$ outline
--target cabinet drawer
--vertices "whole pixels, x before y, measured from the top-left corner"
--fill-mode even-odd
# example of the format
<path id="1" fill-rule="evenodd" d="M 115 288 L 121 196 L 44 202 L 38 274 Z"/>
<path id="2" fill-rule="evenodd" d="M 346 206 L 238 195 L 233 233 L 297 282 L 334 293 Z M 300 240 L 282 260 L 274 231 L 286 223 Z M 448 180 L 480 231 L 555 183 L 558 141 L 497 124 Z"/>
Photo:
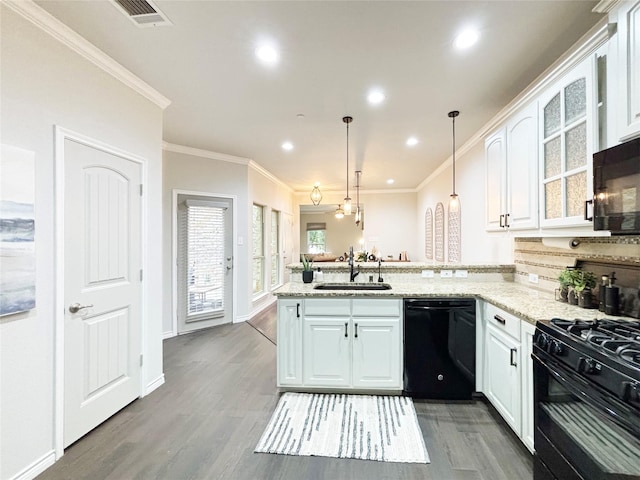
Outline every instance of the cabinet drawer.
<path id="1" fill-rule="evenodd" d="M 521 330 L 521 321 L 518 317 L 506 312 L 491 304 L 485 302 L 484 310 L 484 314 L 487 325 L 494 325 L 497 329 L 506 333 L 516 340 L 520 340 Z"/>
<path id="2" fill-rule="evenodd" d="M 401 314 L 401 301 L 397 299 L 353 299 L 353 316 L 388 317 L 399 317 Z"/>
<path id="3" fill-rule="evenodd" d="M 311 315 L 318 316 L 351 316 L 351 300 L 338 298 L 334 299 L 318 298 L 320 299 L 307 298 L 304 303 L 304 312 L 305 316 Z"/>

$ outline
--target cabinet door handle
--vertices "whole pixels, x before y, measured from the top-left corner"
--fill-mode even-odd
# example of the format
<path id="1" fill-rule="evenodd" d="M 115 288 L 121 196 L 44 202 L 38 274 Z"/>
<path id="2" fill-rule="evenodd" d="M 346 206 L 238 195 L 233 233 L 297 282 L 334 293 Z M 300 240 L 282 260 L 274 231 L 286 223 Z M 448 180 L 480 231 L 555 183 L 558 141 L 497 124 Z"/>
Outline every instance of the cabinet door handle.
<path id="1" fill-rule="evenodd" d="M 355 323 L 355 338 L 358 338 L 358 323 Z"/>
<path id="2" fill-rule="evenodd" d="M 499 226 L 502 228 L 504 228 L 505 224 L 504 226 L 504 219 L 505 215 L 503 214 L 500 215 Z"/>
<path id="3" fill-rule="evenodd" d="M 298 302 L 296 305 L 296 312 L 297 318 L 300 318 L 300 305 Z"/>
<path id="4" fill-rule="evenodd" d="M 585 201 L 584 212 L 584 220 L 591 221 L 593 221 L 593 215 L 591 216 L 588 215 L 588 206 L 589 204 L 593 205 L 593 200 L 587 200 Z"/>
<path id="5" fill-rule="evenodd" d="M 506 213 L 508 214 L 505 214 L 505 220 L 504 225 L 507 229 L 508 228 L 510 227 L 509 222 L 509 218 L 510 214 Z"/>
<path id="6" fill-rule="evenodd" d="M 506 320 L 500 316 L 496 314 L 495 316 L 494 314 L 494 319 L 500 323 L 500 324 L 504 325 L 506 324 Z"/>
<path id="7" fill-rule="evenodd" d="M 345 322 L 345 335 L 344 333 L 345 338 L 348 338 L 348 322 Z"/>
<path id="8" fill-rule="evenodd" d="M 513 366 L 517 366 L 517 362 L 514 357 L 514 354 L 517 355 L 517 348 L 514 348 L 510 349 L 510 365 Z"/>

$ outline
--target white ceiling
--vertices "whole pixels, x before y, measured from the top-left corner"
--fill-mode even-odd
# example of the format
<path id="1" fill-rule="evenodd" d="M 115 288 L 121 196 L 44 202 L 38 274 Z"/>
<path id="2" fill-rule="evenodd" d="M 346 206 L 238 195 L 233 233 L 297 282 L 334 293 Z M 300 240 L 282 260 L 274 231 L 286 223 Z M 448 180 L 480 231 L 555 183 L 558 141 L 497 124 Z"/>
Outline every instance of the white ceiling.
<path id="1" fill-rule="evenodd" d="M 362 190 L 414 188 L 452 154 L 450 110 L 461 110 L 456 122 L 457 146 L 463 144 L 602 18 L 591 11 L 596 1 L 283 1 L 154 1 L 174 26 L 138 28 L 107 0 L 75 1 L 42 0 L 37 3 L 171 100 L 165 112 L 163 138 L 170 143 L 250 158 L 297 191 L 309 191 L 317 180 L 323 190 L 344 190 L 346 179 L 346 128 L 341 117 L 351 115 L 349 159 L 352 187 L 355 169 L 362 170 Z M 280 62 L 269 68 L 255 60 L 254 49 L 265 38 L 280 48 Z M 480 29 L 480 41 L 468 51 L 456 51 L 451 44 L 456 34 L 468 24 Z M 372 86 L 384 89 L 387 101 L 376 107 L 367 104 L 366 95 Z M 409 135 L 419 138 L 419 144 L 410 148 L 404 144 Z M 285 153 L 280 145 L 287 140 L 294 144 L 294 150 Z M 387 178 L 395 178 L 394 186 L 386 185 Z"/>

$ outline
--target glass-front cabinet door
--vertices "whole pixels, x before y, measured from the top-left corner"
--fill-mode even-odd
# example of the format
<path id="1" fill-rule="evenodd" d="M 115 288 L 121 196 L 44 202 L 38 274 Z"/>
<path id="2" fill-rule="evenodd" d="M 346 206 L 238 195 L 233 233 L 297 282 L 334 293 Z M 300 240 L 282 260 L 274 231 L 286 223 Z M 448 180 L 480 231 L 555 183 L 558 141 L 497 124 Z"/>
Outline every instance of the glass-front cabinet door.
<path id="1" fill-rule="evenodd" d="M 592 169 L 594 100 L 592 58 L 587 58 L 547 91 L 539 102 L 540 134 L 540 214 L 542 228 L 590 225 L 590 221 L 586 220 L 586 201 L 592 197 Z"/>

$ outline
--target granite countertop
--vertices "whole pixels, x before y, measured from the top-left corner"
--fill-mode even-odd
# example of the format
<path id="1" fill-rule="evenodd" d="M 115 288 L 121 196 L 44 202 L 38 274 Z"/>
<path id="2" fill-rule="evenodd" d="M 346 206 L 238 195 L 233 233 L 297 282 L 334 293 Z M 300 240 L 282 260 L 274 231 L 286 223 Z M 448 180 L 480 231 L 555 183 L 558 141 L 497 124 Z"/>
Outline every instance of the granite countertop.
<path id="1" fill-rule="evenodd" d="M 555 300 L 552 293 L 535 290 L 514 282 L 490 282 L 484 281 L 480 282 L 442 279 L 420 283 L 400 283 L 390 282 L 393 289 L 380 291 L 356 290 L 314 290 L 315 283 L 307 284 L 295 282 L 288 283 L 277 289 L 274 294 L 279 297 L 312 297 L 316 298 L 327 297 L 399 297 L 403 298 L 424 297 L 473 297 L 485 300 L 492 304 L 533 324 L 539 320 L 547 320 L 554 318 L 574 319 L 578 318 L 586 320 L 605 318 L 620 318 L 606 315 L 596 309 L 585 309 Z"/>

